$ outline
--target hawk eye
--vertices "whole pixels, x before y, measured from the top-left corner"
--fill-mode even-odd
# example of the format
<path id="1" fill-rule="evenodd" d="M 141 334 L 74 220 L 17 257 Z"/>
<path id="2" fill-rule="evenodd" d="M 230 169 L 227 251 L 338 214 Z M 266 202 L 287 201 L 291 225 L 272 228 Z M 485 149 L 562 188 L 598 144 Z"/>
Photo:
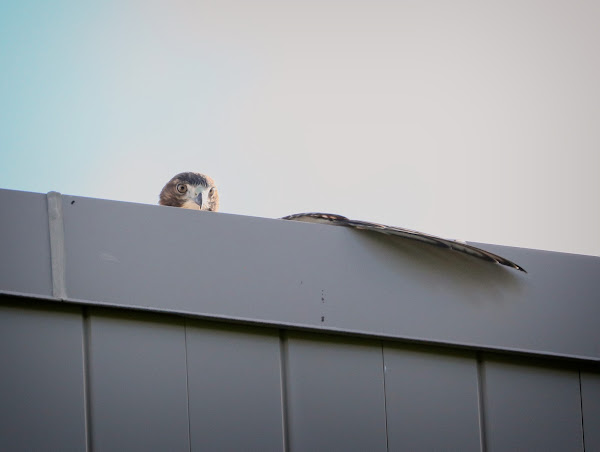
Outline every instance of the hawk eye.
<path id="1" fill-rule="evenodd" d="M 187 186 L 184 184 L 177 184 L 176 188 L 178 192 L 182 194 L 186 192 L 187 190 Z"/>
<path id="2" fill-rule="evenodd" d="M 209 192 L 210 197 L 211 196 L 214 195 L 215 191 L 215 189 L 216 188 L 212 187 Z"/>

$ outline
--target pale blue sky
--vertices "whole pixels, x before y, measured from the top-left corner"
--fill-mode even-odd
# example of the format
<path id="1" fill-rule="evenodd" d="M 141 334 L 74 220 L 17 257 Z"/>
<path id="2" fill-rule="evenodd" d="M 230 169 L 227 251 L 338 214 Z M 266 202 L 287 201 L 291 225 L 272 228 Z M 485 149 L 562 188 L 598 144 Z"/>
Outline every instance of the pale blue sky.
<path id="1" fill-rule="evenodd" d="M 209 173 L 219 184 L 223 212 L 272 217 L 303 211 L 324 211 L 416 229 L 452 238 L 578 253 L 600 255 L 600 177 L 600 56 L 600 8 L 595 2 L 523 1 L 489 5 L 473 0 L 459 2 L 361 1 L 342 2 L 337 0 L 293 2 L 269 0 L 91 2 L 58 0 L 0 2 L 0 188 L 40 192 L 57 191 L 76 195 L 154 204 L 161 187 L 175 172 L 191 170 Z"/>
<path id="2" fill-rule="evenodd" d="M 227 95 L 228 85 L 237 84 L 234 71 L 219 62 L 219 55 L 203 51 L 202 46 L 178 42 L 179 37 L 155 31 L 153 27 L 161 27 L 162 16 L 146 14 L 141 6 L 122 2 L 105 3 L 100 7 L 91 2 L 64 1 L 40 2 L 1 2 L 0 19 L 3 38 L 0 42 L 1 155 L 0 176 L 2 187 L 34 191 L 58 190 L 81 195 L 150 202 L 157 196 L 140 195 L 131 179 L 142 179 L 144 167 L 173 166 L 164 161 L 181 161 L 180 168 L 186 169 L 185 159 L 207 160 L 207 155 L 218 145 L 211 113 Z M 206 151 L 193 153 L 200 144 Z"/>

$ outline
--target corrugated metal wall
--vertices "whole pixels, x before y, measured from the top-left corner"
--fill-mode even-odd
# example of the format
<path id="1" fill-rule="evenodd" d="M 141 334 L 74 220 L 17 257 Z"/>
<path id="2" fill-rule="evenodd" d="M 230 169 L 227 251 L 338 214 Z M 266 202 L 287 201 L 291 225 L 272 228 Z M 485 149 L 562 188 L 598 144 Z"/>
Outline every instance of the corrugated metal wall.
<path id="1" fill-rule="evenodd" d="M 0 191 L 0 451 L 230 450 L 285 451 L 467 450 L 494 451 L 600 451 L 600 258 L 495 246 L 482 245 L 528 268 L 526 274 L 418 244 L 332 227 L 73 197 Z"/>
<path id="2" fill-rule="evenodd" d="M 350 337 L 208 322 L 169 315 L 31 302 L 4 297 L 0 309 L 0 356 L 2 367 L 0 390 L 0 450 L 86 450 L 106 451 L 125 450 L 230 450 L 293 451 L 508 450 L 584 451 L 600 450 L 600 373 L 580 363 L 497 355 Z"/>

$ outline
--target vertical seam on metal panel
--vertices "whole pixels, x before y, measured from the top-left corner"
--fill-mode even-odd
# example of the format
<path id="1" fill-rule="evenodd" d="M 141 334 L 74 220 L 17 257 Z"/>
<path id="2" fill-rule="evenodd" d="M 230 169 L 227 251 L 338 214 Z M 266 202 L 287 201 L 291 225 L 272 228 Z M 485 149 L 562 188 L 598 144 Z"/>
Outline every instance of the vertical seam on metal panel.
<path id="1" fill-rule="evenodd" d="M 187 332 L 187 321 L 184 317 L 184 336 L 185 358 L 185 363 L 186 385 L 187 411 L 188 429 L 188 447 L 191 452 L 191 429 L 190 406 L 189 376 L 188 355 Z"/>
<path id="2" fill-rule="evenodd" d="M 91 392 L 91 325 L 89 311 L 88 307 L 83 307 L 82 310 L 83 332 L 83 356 L 84 374 L 83 378 L 84 392 L 84 408 L 86 439 L 86 450 L 89 452 L 93 452 L 93 443 L 92 439 L 93 431 L 92 413 Z"/>
<path id="3" fill-rule="evenodd" d="M 284 452 L 290 452 L 289 423 L 288 377 L 289 374 L 288 370 L 288 339 L 285 330 L 281 329 L 279 331 L 280 368 L 281 399 L 282 419 L 282 425 L 283 447 Z"/>
<path id="4" fill-rule="evenodd" d="M 385 362 L 384 343 L 385 342 L 381 341 L 381 354 L 382 360 L 383 382 L 384 404 L 385 425 L 386 445 L 386 450 L 389 451 L 389 446 L 388 423 L 387 399 L 386 378 L 386 366 Z"/>
<path id="5" fill-rule="evenodd" d="M 479 425 L 480 433 L 480 448 L 482 452 L 486 452 L 487 448 L 486 418 L 485 411 L 485 376 L 484 361 L 481 353 L 476 353 L 477 382 L 478 400 Z"/>
<path id="6" fill-rule="evenodd" d="M 66 297 L 65 262 L 65 244 L 64 227 L 62 203 L 62 195 L 57 192 L 49 192 L 47 195 L 47 203 L 49 228 L 51 267 L 53 297 L 63 301 Z"/>
<path id="7" fill-rule="evenodd" d="M 583 402 L 582 381 L 581 373 L 581 369 L 578 369 L 579 383 L 580 406 L 581 422 L 582 440 L 583 448 L 583 452 L 585 452 L 585 426 L 584 421 Z"/>

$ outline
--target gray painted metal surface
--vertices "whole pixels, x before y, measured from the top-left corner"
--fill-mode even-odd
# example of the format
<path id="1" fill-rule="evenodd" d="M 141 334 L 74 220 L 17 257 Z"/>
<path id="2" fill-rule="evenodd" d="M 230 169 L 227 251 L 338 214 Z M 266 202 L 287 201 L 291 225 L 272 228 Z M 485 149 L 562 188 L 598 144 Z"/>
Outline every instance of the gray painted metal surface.
<path id="1" fill-rule="evenodd" d="M 368 334 L 374 336 L 409 339 L 600 360 L 600 328 L 596 327 L 600 312 L 600 258 L 496 246 L 480 245 L 519 263 L 530 272 L 526 274 L 419 243 L 324 225 L 302 223 L 63 196 L 66 256 L 67 300 L 178 312 L 210 317 Z"/>
<path id="2" fill-rule="evenodd" d="M 0 450 L 325 450 L 584 450 L 600 450 L 600 300 L 600 258 L 485 245 L 479 245 L 524 265 L 528 275 L 419 244 L 334 227 L 54 195 L 49 205 L 44 195 L 1 191 L 0 246 Z M 62 267 L 64 280 L 56 275 Z"/>
<path id="3" fill-rule="evenodd" d="M 32 294 L 43 296 L 52 296 L 52 290 L 47 205 L 46 196 L 42 194 L 4 190 L 0 190 L 0 289 L 3 293 Z"/>
<path id="4" fill-rule="evenodd" d="M 234 450 L 281 451 L 284 445 L 282 406 L 282 394 L 279 338 L 277 331 L 243 327 L 218 328 L 215 324 L 188 321 L 186 327 L 191 444 L 193 450 Z"/>
<path id="5" fill-rule="evenodd" d="M 579 373 L 574 369 L 564 369 L 546 366 L 537 366 L 507 361 L 486 361 L 484 369 L 484 398 L 487 451 L 527 450 L 552 451 L 583 451 L 583 438 Z"/>
<path id="6" fill-rule="evenodd" d="M 385 404 L 382 352 L 380 343 L 367 341 L 353 341 L 346 339 L 332 339 L 302 334 L 290 334 L 287 339 L 286 353 L 287 357 L 287 398 L 290 451 L 387 451 Z"/>
<path id="7" fill-rule="evenodd" d="M 584 432 L 585 446 L 585 451 L 600 451 L 600 372 L 594 373 L 583 371 L 580 375 L 581 381 L 582 415 Z"/>
<path id="8" fill-rule="evenodd" d="M 138 451 L 159 450 L 168 451 L 189 450 L 189 435 L 185 335 L 182 319 L 162 319 L 156 316 L 136 313 L 121 314 L 117 317 L 104 315 L 100 312 L 93 311 L 89 321 L 89 390 L 92 449 L 96 451 L 113 451 L 117 450 Z"/>
<path id="9" fill-rule="evenodd" d="M 279 450 L 283 451 L 380 450 L 583 450 L 596 450 L 598 438 L 600 370 L 586 363 L 547 360 L 542 363 L 521 358 L 480 355 L 443 348 L 411 345 L 321 334 L 205 322 L 168 315 L 154 315 L 119 309 L 79 308 L 0 297 L 0 359 L 3 371 L 0 388 L 0 450 L 87 450 L 125 450 Z"/>
<path id="10" fill-rule="evenodd" d="M 47 194 L 47 202 L 49 229 L 50 243 L 51 270 L 53 295 L 55 298 L 62 299 L 66 298 L 65 265 L 65 246 L 64 242 L 63 205 L 61 193 L 55 192 L 51 192 Z"/>
<path id="11" fill-rule="evenodd" d="M 479 451 L 482 439 L 480 433 L 477 362 L 473 353 L 463 354 L 449 353 L 447 350 L 385 346 L 384 350 L 386 371 L 385 376 L 389 449 L 394 451 L 445 450 L 449 449 L 464 451 Z"/>
<path id="12" fill-rule="evenodd" d="M 84 397 L 83 334 L 80 308 L 75 306 L 51 306 L 31 308 L 30 304 L 10 298 L 1 299 L 0 308 L 0 451 L 85 450 L 86 438 L 85 403 Z"/>

